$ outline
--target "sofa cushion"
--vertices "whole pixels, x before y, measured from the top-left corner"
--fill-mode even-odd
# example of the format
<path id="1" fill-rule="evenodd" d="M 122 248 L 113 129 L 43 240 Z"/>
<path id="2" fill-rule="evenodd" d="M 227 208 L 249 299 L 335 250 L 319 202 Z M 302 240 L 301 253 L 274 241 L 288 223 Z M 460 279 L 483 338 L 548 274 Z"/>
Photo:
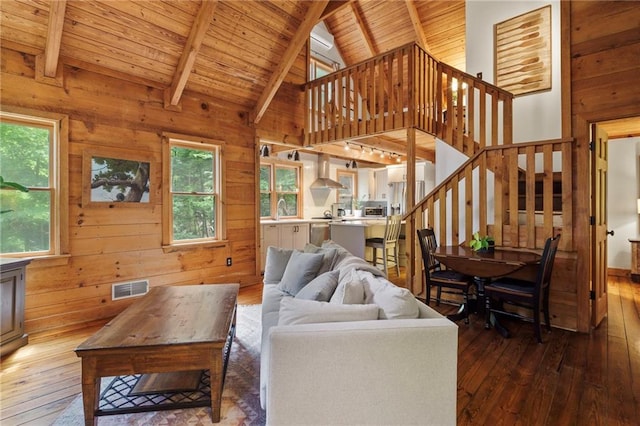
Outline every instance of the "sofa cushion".
<path id="1" fill-rule="evenodd" d="M 282 298 L 280 305 L 280 311 L 278 325 L 288 325 L 314 323 L 339 322 L 354 321 L 377 320 L 378 316 L 378 307 L 375 305 L 341 305 L 323 302 L 293 298 Z"/>
<path id="2" fill-rule="evenodd" d="M 329 301 L 335 290 L 338 284 L 339 271 L 329 271 L 319 275 L 300 290 L 295 297 L 301 299 L 321 301 Z"/>
<path id="3" fill-rule="evenodd" d="M 322 274 L 333 269 L 337 253 L 337 249 L 333 248 L 325 248 L 319 247 L 309 243 L 310 244 L 306 244 L 303 250 L 306 253 L 321 253 L 324 255 L 322 263 L 320 268 L 318 271 L 318 275 Z"/>
<path id="4" fill-rule="evenodd" d="M 278 289 L 294 296 L 307 284 L 314 278 L 315 278 L 320 267 L 324 256 L 322 253 L 304 253 L 296 249 L 291 255 L 281 279 L 278 285 Z"/>
<path id="5" fill-rule="evenodd" d="M 269 246 L 267 250 L 264 278 L 263 280 L 265 284 L 276 284 L 281 281 L 283 275 L 293 251 L 292 249 L 285 249 Z"/>
<path id="6" fill-rule="evenodd" d="M 335 291 L 330 300 L 331 303 L 338 304 L 363 304 L 365 298 L 364 285 L 361 278 L 355 269 L 344 269 L 340 271 L 339 283 Z"/>
<path id="7" fill-rule="evenodd" d="M 373 303 L 380 307 L 379 319 L 410 319 L 419 317 L 419 309 L 418 304 L 414 296 L 409 290 L 397 286 L 383 278 L 375 277 L 371 274 L 367 272 L 360 272 L 364 282 L 365 296 L 363 303 Z"/>

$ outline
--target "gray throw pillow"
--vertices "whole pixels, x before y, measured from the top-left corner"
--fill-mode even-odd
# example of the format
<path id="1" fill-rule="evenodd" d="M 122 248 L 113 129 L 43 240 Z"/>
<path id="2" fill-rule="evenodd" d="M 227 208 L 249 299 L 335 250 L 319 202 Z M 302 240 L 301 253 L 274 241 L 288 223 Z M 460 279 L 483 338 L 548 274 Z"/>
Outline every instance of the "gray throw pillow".
<path id="1" fill-rule="evenodd" d="M 323 259 L 323 254 L 304 253 L 296 249 L 291 255 L 281 280 L 277 287 L 280 290 L 294 296 L 317 275 Z"/>
<path id="2" fill-rule="evenodd" d="M 326 248 L 318 247 L 312 244 L 307 244 L 303 250 L 306 253 L 323 253 L 324 255 L 323 261 L 321 266 L 318 272 L 318 275 L 322 274 L 333 269 L 334 264 L 337 253 L 337 249 L 333 248 Z"/>
<path id="3" fill-rule="evenodd" d="M 319 275 L 300 290 L 295 297 L 299 299 L 303 299 L 319 301 L 329 301 L 335 290 L 338 284 L 339 271 L 329 271 Z"/>
<path id="4" fill-rule="evenodd" d="M 276 284 L 281 281 L 283 275 L 293 251 L 292 249 L 285 249 L 269 246 L 267 249 L 266 261 L 263 281 L 266 284 Z"/>

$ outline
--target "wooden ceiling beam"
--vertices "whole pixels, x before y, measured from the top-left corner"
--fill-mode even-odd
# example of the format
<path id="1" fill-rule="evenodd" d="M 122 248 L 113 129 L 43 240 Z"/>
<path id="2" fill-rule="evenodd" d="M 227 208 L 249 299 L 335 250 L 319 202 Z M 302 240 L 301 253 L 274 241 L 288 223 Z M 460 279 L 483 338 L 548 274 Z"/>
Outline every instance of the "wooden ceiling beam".
<path id="1" fill-rule="evenodd" d="M 428 52 L 429 51 L 429 47 L 426 39 L 426 35 L 417 9 L 414 0 L 405 0 L 410 19 L 416 34 L 416 39 L 418 43 L 422 49 Z"/>
<path id="2" fill-rule="evenodd" d="M 181 57 L 179 61 L 170 87 L 166 89 L 165 96 L 165 108 L 169 106 L 177 106 L 181 97 L 194 65 L 197 56 L 218 4 L 218 0 L 204 0 L 193 23 L 191 30 Z"/>
<path id="3" fill-rule="evenodd" d="M 368 53 L 369 57 L 377 56 L 371 35 L 364 22 L 355 2 L 350 3 L 352 12 L 356 21 L 360 33 L 364 42 L 368 49 Z"/>
<path id="4" fill-rule="evenodd" d="M 347 6 L 354 1 L 352 0 L 330 0 L 329 3 L 324 10 L 319 20 L 323 20 L 331 16 L 335 13 Z"/>
<path id="5" fill-rule="evenodd" d="M 253 123 L 256 124 L 260 121 L 269 105 L 305 43 L 306 43 L 313 28 L 319 21 L 322 14 L 326 7 L 329 0 L 312 1 L 306 14 L 299 26 L 297 31 L 292 38 L 283 56 L 279 61 L 277 66 L 265 87 L 265 89 L 260 96 L 252 115 Z"/>
<path id="6" fill-rule="evenodd" d="M 66 6 L 67 0 L 51 0 L 50 6 L 44 58 L 44 75 L 55 79 L 59 60 L 59 55 L 63 29 Z"/>

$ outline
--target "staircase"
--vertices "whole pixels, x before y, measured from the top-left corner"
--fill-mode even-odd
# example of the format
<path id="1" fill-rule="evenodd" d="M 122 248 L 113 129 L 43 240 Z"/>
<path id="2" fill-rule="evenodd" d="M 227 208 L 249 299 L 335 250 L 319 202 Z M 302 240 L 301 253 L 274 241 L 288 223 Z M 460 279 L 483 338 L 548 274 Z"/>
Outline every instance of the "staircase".
<path id="1" fill-rule="evenodd" d="M 305 84 L 307 111 L 305 137 L 307 146 L 350 140 L 407 128 L 408 161 L 415 161 L 415 130 L 431 134 L 468 156 L 468 160 L 406 213 L 407 286 L 417 294 L 423 287 L 422 268 L 416 236 L 416 229 L 432 227 L 437 231 L 439 244 L 459 244 L 470 239 L 473 232 L 493 236 L 498 246 L 538 250 L 542 248 L 546 238 L 562 230 L 562 247 L 572 247 L 572 174 L 557 171 L 573 169 L 571 152 L 572 140 L 554 140 L 512 144 L 512 94 L 436 60 L 417 45 L 412 43 Z"/>

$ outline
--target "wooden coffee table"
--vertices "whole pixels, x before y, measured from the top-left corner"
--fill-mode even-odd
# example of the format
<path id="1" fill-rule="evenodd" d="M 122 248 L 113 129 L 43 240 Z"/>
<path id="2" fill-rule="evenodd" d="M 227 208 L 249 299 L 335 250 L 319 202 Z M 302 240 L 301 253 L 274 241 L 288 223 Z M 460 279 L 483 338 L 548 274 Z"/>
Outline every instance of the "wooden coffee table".
<path id="1" fill-rule="evenodd" d="M 91 337 L 76 348 L 75 352 L 82 360 L 82 389 L 85 421 L 86 425 L 96 425 L 95 413 L 98 408 L 101 377 L 136 374 L 209 369 L 210 377 L 212 421 L 219 423 L 225 359 L 224 349 L 228 338 L 232 337 L 239 284 L 215 284 L 211 285 L 165 286 L 152 288 L 148 294 L 130 306 Z"/>

